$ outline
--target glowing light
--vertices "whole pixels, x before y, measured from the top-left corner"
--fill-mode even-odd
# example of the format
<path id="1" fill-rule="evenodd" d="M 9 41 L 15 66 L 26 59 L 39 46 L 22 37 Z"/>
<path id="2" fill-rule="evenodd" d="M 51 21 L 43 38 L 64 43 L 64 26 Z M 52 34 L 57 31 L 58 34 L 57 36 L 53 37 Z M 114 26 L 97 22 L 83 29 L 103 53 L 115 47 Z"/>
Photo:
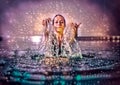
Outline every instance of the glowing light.
<path id="1" fill-rule="evenodd" d="M 54 19 L 53 18 L 56 14 L 60 14 L 64 16 L 66 20 L 66 24 L 67 24 L 66 28 L 68 27 L 69 23 L 73 22 L 74 23 L 82 23 L 79 28 L 78 31 L 78 36 L 102 36 L 107 35 L 109 31 L 111 31 L 110 26 L 112 26 L 110 21 L 109 16 L 100 10 L 98 6 L 93 4 L 89 3 L 89 0 L 63 0 L 51 0 L 48 4 L 49 0 L 41 0 L 40 2 L 38 1 L 37 3 L 31 0 L 26 3 L 25 4 L 22 0 L 21 2 L 23 3 L 19 3 L 16 7 L 16 3 L 12 2 L 9 1 L 11 0 L 8 0 L 9 2 L 14 4 L 14 7 L 10 6 L 10 8 L 5 11 L 3 11 L 4 16 L 3 19 L 6 22 L 1 24 L 2 34 L 6 39 L 6 34 L 7 36 L 8 34 L 7 39 L 12 39 L 8 41 L 13 49 L 14 48 L 16 47 L 11 45 L 17 44 L 16 43 L 21 46 L 18 47 L 23 48 L 28 47 L 32 44 L 28 41 L 31 41 L 37 44 L 40 44 L 40 39 L 39 34 L 40 36 L 43 32 L 42 31 L 42 20 L 48 18 Z M 17 39 L 21 36 L 25 37 L 23 38 Z M 99 16 L 103 16 L 104 14 L 104 20 L 103 17 L 99 17 Z M 9 4 L 5 6 L 8 6 L 9 8 Z M 28 37 L 27 39 L 26 37 L 27 35 Z M 17 37 L 17 38 L 13 38 L 13 37 Z M 24 46 L 22 45 L 25 44 Z M 32 36 L 34 37 L 31 37 Z M 29 38 L 30 37 L 32 38 Z M 29 43 L 31 44 L 28 44 Z"/>
<path id="2" fill-rule="evenodd" d="M 31 39 L 32 42 L 38 44 L 40 42 L 41 38 L 41 36 L 32 36 Z"/>

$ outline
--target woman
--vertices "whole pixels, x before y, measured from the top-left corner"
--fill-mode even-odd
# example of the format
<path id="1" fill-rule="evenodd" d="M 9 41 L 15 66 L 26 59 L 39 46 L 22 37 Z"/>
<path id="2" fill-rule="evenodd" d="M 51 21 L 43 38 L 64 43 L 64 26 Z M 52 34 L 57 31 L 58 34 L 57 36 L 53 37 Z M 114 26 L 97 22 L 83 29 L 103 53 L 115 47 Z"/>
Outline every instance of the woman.
<path id="1" fill-rule="evenodd" d="M 42 25 L 43 23 L 44 28 L 44 32 L 45 40 L 47 41 L 51 41 L 48 43 L 52 43 L 53 44 L 49 46 L 51 46 L 52 55 L 55 56 L 59 56 L 63 55 L 65 49 L 69 51 L 65 51 L 67 52 L 66 53 L 68 52 L 68 54 L 71 54 L 71 50 L 70 45 L 73 43 L 76 36 L 77 30 L 79 26 L 81 23 L 80 24 L 72 23 L 70 25 L 71 29 L 70 29 L 71 31 L 70 36 L 71 34 L 71 38 L 68 34 L 67 36 L 68 33 L 69 35 L 67 27 L 65 31 L 66 23 L 65 19 L 62 15 L 58 14 L 53 18 L 52 22 L 52 26 L 50 26 L 51 19 L 50 18 L 43 20 Z"/>

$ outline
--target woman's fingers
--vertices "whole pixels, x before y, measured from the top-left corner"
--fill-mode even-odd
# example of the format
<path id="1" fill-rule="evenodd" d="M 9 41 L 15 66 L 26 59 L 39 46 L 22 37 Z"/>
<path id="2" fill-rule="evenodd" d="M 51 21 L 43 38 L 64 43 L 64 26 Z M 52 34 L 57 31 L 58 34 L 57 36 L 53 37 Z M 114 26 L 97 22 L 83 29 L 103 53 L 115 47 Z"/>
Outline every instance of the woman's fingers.
<path id="1" fill-rule="evenodd" d="M 48 18 L 48 22 L 52 21 L 51 20 L 51 18 Z"/>
<path id="2" fill-rule="evenodd" d="M 83 23 L 79 22 L 81 23 L 78 23 L 78 27 L 79 26 Z"/>
<path id="3" fill-rule="evenodd" d="M 78 23 L 71 23 L 72 27 L 78 28 L 79 27 L 81 23 L 76 24 Z"/>
<path id="4" fill-rule="evenodd" d="M 81 23 L 77 23 L 79 24 L 75 23 L 75 27 L 78 28 L 79 27 Z"/>
<path id="5" fill-rule="evenodd" d="M 43 27 L 45 24 L 45 20 L 43 20 L 42 23 Z"/>
<path id="6" fill-rule="evenodd" d="M 51 18 L 48 18 L 42 21 L 42 25 L 47 27 L 51 20 Z"/>

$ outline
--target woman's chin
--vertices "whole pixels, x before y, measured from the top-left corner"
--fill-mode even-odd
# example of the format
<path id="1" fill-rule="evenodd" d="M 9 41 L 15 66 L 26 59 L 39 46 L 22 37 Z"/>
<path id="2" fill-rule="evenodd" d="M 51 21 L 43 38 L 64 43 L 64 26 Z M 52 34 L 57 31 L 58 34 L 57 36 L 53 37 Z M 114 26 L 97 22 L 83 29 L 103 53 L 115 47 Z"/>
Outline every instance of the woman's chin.
<path id="1" fill-rule="evenodd" d="M 61 32 L 65 29 L 60 27 L 55 29 L 57 30 L 55 31 Z"/>

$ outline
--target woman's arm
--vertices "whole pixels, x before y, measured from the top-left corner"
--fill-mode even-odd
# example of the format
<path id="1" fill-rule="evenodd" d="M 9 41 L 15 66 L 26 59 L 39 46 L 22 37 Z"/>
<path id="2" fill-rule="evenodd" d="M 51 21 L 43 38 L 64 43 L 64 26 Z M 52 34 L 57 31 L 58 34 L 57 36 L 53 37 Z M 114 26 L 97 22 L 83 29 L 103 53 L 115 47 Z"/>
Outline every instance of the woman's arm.
<path id="1" fill-rule="evenodd" d="M 79 27 L 81 23 L 77 24 L 78 23 L 71 23 L 70 26 L 71 30 L 70 28 L 71 32 L 71 35 L 69 43 L 72 43 L 77 36 L 77 32 Z"/>
<path id="2" fill-rule="evenodd" d="M 42 21 L 43 28 L 44 32 L 43 30 L 45 38 L 47 41 L 49 34 L 49 24 L 51 20 L 51 18 L 48 18 Z"/>

